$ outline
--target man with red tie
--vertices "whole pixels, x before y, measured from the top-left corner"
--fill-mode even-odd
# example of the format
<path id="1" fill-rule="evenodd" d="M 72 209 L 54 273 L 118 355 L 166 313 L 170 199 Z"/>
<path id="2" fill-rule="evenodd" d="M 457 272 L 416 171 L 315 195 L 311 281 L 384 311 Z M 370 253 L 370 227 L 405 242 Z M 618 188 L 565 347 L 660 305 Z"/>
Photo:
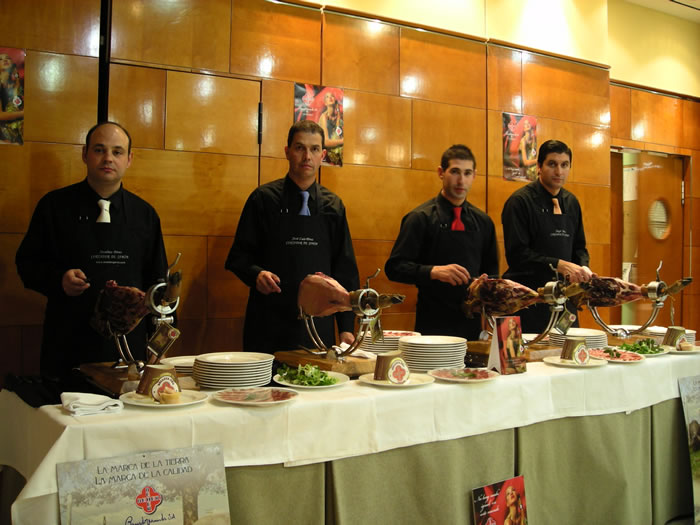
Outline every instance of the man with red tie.
<path id="1" fill-rule="evenodd" d="M 566 144 L 557 140 L 548 140 L 541 145 L 537 158 L 538 179 L 516 190 L 505 203 L 501 216 L 503 225 L 506 257 L 509 267 L 503 277 L 523 284 L 535 290 L 556 277 L 552 268 L 572 282 L 589 281 L 594 275 L 588 267 L 589 260 L 580 205 L 575 195 L 563 188 L 571 168 L 572 152 Z M 550 310 L 546 304 L 539 304 L 520 311 L 521 323 L 524 331 L 539 333 L 545 329 L 550 318 Z M 572 312 L 574 307 L 566 306 Z"/>
<path id="2" fill-rule="evenodd" d="M 439 194 L 408 213 L 402 220 L 400 231 L 385 267 L 387 277 L 394 281 L 417 285 L 418 289 L 415 329 L 425 335 L 453 335 L 476 341 L 481 330 L 480 318 L 467 319 L 461 307 L 469 281 L 484 273 L 491 275 L 498 274 L 498 252 L 494 224 L 488 215 L 467 201 L 467 195 L 476 177 L 476 160 L 468 147 L 457 143 L 443 153 L 437 173 L 443 185 Z"/>

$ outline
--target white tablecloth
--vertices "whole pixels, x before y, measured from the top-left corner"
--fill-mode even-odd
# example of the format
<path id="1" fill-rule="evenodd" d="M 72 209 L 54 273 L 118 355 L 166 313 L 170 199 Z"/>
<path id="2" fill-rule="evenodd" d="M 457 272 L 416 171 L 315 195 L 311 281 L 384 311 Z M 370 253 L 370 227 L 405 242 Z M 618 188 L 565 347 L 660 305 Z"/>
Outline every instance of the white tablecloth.
<path id="1" fill-rule="evenodd" d="M 367 454 L 434 441 L 447 440 L 527 425 L 553 419 L 634 411 L 679 396 L 678 377 L 700 375 L 700 355 L 668 355 L 648 359 L 638 364 L 610 364 L 604 367 L 584 369 L 557 368 L 541 363 L 530 363 L 526 374 L 500 377 L 493 381 L 474 384 L 457 384 L 438 381 L 429 385 L 410 388 L 381 388 L 353 381 L 337 388 L 317 391 L 300 390 L 300 396 L 292 402 L 266 407 L 248 407 L 226 404 L 211 399 L 201 404 L 176 408 L 146 408 L 127 406 L 122 413 L 78 417 L 70 415 L 59 406 L 29 407 L 12 392 L 0 391 L 0 405 L 5 423 L 0 430 L 0 463 L 12 466 L 29 480 L 12 509 L 17 523 L 31 523 L 18 517 L 47 495 L 51 505 L 55 504 L 57 489 L 55 467 L 57 463 L 221 442 L 226 467 L 283 463 L 290 466 Z"/>

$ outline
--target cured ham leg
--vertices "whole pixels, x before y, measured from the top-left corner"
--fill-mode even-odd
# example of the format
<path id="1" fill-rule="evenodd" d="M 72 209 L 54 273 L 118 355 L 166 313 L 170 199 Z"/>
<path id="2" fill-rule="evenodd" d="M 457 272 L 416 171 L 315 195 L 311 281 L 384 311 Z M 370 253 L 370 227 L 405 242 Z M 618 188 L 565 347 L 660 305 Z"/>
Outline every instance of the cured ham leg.
<path id="1" fill-rule="evenodd" d="M 146 303 L 146 293 L 137 288 L 126 286 L 119 286 L 115 280 L 106 281 L 105 286 L 98 296 L 93 316 L 91 320 L 91 326 L 99 333 L 105 337 L 110 337 L 114 335 L 125 335 L 132 331 L 148 313 L 149 309 Z"/>
<path id="2" fill-rule="evenodd" d="M 352 310 L 349 292 L 334 279 L 320 272 L 304 277 L 304 280 L 300 283 L 298 291 L 298 304 L 304 314 L 317 317 L 324 317 L 342 311 L 348 311 Z"/>
<path id="3" fill-rule="evenodd" d="M 484 274 L 471 282 L 467 291 L 467 298 L 463 305 L 463 309 L 468 318 L 481 314 L 483 309 L 488 316 L 500 316 L 514 313 L 533 304 L 544 301 L 538 293 L 526 286 L 507 279 L 490 279 Z"/>
<path id="4" fill-rule="evenodd" d="M 594 277 L 590 281 L 572 284 L 566 287 L 565 294 L 569 297 L 576 307 L 580 309 L 586 303 L 593 307 L 606 306 L 604 307 L 617 306 L 626 303 L 635 301 L 643 297 L 642 288 L 637 284 L 624 281 L 622 279 L 611 277 Z"/>

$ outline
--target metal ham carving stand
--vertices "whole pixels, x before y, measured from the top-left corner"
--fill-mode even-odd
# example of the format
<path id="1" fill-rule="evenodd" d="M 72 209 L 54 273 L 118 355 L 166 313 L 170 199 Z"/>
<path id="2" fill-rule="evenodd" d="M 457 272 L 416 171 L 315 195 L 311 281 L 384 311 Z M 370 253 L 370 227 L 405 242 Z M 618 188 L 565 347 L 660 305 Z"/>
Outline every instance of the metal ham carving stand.
<path id="1" fill-rule="evenodd" d="M 369 335 L 373 341 L 383 339 L 383 334 L 380 321 L 381 310 L 396 304 L 402 303 L 406 296 L 395 294 L 380 294 L 369 286 L 369 281 L 380 273 L 380 268 L 373 275 L 368 277 L 364 288 L 350 292 L 350 304 L 355 315 L 360 318 L 358 332 L 352 344 L 344 350 L 337 346 L 327 347 L 319 335 L 314 324 L 313 316 L 300 311 L 300 315 L 304 322 L 308 333 L 317 350 L 303 348 L 309 353 L 340 361 L 342 361 L 359 347 Z"/>

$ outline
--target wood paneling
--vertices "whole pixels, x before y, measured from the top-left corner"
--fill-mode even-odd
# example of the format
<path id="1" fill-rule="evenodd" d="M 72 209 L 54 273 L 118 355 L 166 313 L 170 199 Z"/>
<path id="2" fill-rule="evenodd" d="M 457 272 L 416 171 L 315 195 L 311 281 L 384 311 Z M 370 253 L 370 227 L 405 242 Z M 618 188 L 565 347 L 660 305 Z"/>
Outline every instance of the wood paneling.
<path id="1" fill-rule="evenodd" d="M 4 382 L 7 375 L 11 373 L 17 375 L 23 375 L 22 365 L 21 338 L 21 327 L 17 326 L 0 326 L 0 338 L 3 342 L 3 358 L 0 362 L 0 389 L 4 387 Z"/>
<path id="2" fill-rule="evenodd" d="M 234 73 L 316 84 L 320 84 L 321 26 L 321 16 L 319 11 L 308 9 L 301 9 L 261 0 L 236 0 L 232 2 L 233 8 L 231 27 L 230 64 L 230 72 Z"/>
<path id="3" fill-rule="evenodd" d="M 233 235 L 245 200 L 250 192 L 258 185 L 258 162 L 256 157 L 249 157 L 154 150 L 135 150 L 132 164 L 124 179 L 124 186 L 149 202 L 159 213 L 164 234 L 169 235 Z"/>
<path id="4" fill-rule="evenodd" d="M 609 187 L 597 186 L 584 184 L 568 183 L 564 186 L 578 198 L 582 211 L 584 227 L 587 243 L 592 244 L 610 244 L 611 241 L 610 236 L 611 229 L 610 222 L 610 191 Z"/>
<path id="5" fill-rule="evenodd" d="M 645 146 L 643 142 L 636 141 L 618 138 L 611 137 L 611 146 L 614 146 L 639 150 L 643 150 Z"/>
<path id="6" fill-rule="evenodd" d="M 43 316 L 46 300 L 40 293 L 25 288 L 18 274 L 15 263 L 15 255 L 24 235 L 12 234 L 0 234 L 0 326 L 39 324 L 43 322 Z"/>
<path id="7" fill-rule="evenodd" d="M 684 292 L 683 295 L 683 301 L 682 310 L 683 314 L 682 319 L 683 326 L 689 329 L 700 330 L 700 295 L 690 295 Z"/>
<path id="8" fill-rule="evenodd" d="M 395 26 L 381 23 L 377 21 L 363 20 L 340 15 L 326 14 L 324 20 L 323 40 L 322 81 L 323 85 L 334 86 L 392 95 L 399 95 L 399 29 Z"/>
<path id="9" fill-rule="evenodd" d="M 25 107 L 24 140 L 50 142 L 83 144 L 88 130 L 97 122 L 98 59 L 93 58 L 28 51 L 25 66 Z"/>
<path id="10" fill-rule="evenodd" d="M 486 46 L 482 43 L 459 38 L 405 28 L 401 28 L 400 63 L 400 94 L 405 96 L 479 108 L 486 108 Z"/>
<path id="11" fill-rule="evenodd" d="M 501 242 L 503 239 L 503 232 L 501 220 L 501 214 L 503 206 L 512 193 L 526 184 L 524 182 L 516 181 L 508 181 L 499 176 L 488 177 L 488 213 L 494 222 L 496 229 L 496 236 Z M 501 265 L 501 271 L 505 271 L 506 266 Z M 503 247 L 501 246 L 501 253 L 503 253 Z M 502 260 L 505 262 L 505 258 Z"/>
<path id="12" fill-rule="evenodd" d="M 208 268 L 209 268 L 207 283 L 208 293 L 207 316 L 211 318 L 244 317 L 249 293 L 249 288 L 233 273 L 225 269 L 224 265 L 233 241 L 233 237 L 209 237 L 207 251 Z"/>
<path id="13" fill-rule="evenodd" d="M 99 53 L 100 0 L 24 0 L 19 2 L 6 1 L 0 2 L 0 18 L 3 22 L 1 45 L 5 47 L 26 48 L 68 54 L 83 55 L 97 57 Z"/>
<path id="14" fill-rule="evenodd" d="M 231 6 L 230 0 L 209 0 L 205 2 L 174 2 L 170 0 L 120 0 L 112 3 L 112 27 L 111 56 L 115 58 L 142 62 L 221 71 L 228 71 Z"/>
<path id="15" fill-rule="evenodd" d="M 165 147 L 167 149 L 258 156 L 258 106 L 260 99 L 260 82 L 170 71 L 167 74 L 167 87 Z"/>
<path id="16" fill-rule="evenodd" d="M 167 356 L 188 355 L 199 355 L 203 353 L 230 351 L 242 351 L 242 343 L 243 319 L 239 318 L 232 319 L 210 319 L 204 320 L 184 319 L 177 324 L 182 334 L 170 350 Z"/>
<path id="17" fill-rule="evenodd" d="M 344 94 L 344 132 L 345 136 L 344 163 L 409 168 L 411 159 L 411 101 L 404 98 L 347 90 Z"/>
<path id="18" fill-rule="evenodd" d="M 690 204 L 690 210 L 687 212 L 690 216 L 690 227 L 694 233 L 700 232 L 700 198 L 693 197 L 686 200 L 686 209 L 688 208 L 688 204 Z M 694 247 L 700 246 L 700 235 L 694 234 L 692 237 L 692 241 L 691 245 Z M 700 257 L 696 256 L 700 262 Z M 694 275 L 700 275 L 700 273 Z M 697 288 L 700 288 L 699 284 Z"/>
<path id="19" fill-rule="evenodd" d="M 692 170 L 688 170 L 690 176 L 686 180 L 686 192 L 690 193 L 691 196 L 696 197 L 700 197 L 700 150 L 690 150 L 690 158 L 685 161 L 690 162 Z"/>
<path id="20" fill-rule="evenodd" d="M 682 128 L 681 123 L 682 114 L 681 107 L 681 100 L 671 97 L 654 94 L 639 90 L 631 90 L 631 139 L 641 141 L 674 146 L 682 146 L 681 141 Z"/>
<path id="21" fill-rule="evenodd" d="M 609 92 L 609 76 L 606 70 L 549 57 L 523 52 L 523 113 L 530 115 L 594 125 L 608 125 L 610 117 Z"/>
<path id="22" fill-rule="evenodd" d="M 696 101 L 682 100 L 682 128 L 681 145 L 686 148 L 696 149 L 700 149 L 700 131 L 699 127 L 700 121 L 700 102 Z"/>
<path id="23" fill-rule="evenodd" d="M 261 156 L 285 158 L 284 149 L 286 145 L 288 132 L 294 121 L 294 83 L 271 80 L 262 80 L 263 132 L 261 150 Z"/>
<path id="24" fill-rule="evenodd" d="M 179 264 L 173 268 L 173 272 L 182 270 L 182 281 L 180 297 L 180 303 L 177 310 L 178 319 L 205 319 L 207 311 L 207 238 L 202 236 L 163 236 L 169 265 L 173 263 L 178 253 L 182 254 Z"/>
<path id="25" fill-rule="evenodd" d="M 113 64 L 110 67 L 109 106 L 109 120 L 119 122 L 128 130 L 132 138 L 132 147 L 160 149 L 164 147 L 165 104 L 166 86 L 166 74 L 164 70 Z"/>
<path id="26" fill-rule="evenodd" d="M 323 185 L 340 196 L 346 207 L 351 236 L 355 240 L 394 240 L 398 234 L 401 220 L 406 213 L 437 194 L 441 186 L 435 171 L 423 171 L 354 166 L 346 165 L 340 170 L 323 170 Z"/>
<path id="27" fill-rule="evenodd" d="M 414 330 L 415 324 L 415 313 L 391 313 L 387 312 L 382 314 L 381 319 L 383 330 Z"/>
<path id="28" fill-rule="evenodd" d="M 522 55 L 521 51 L 490 45 L 487 48 L 487 71 L 488 109 L 518 113 L 522 113 Z"/>
<path id="29" fill-rule="evenodd" d="M 615 86 L 610 85 L 610 113 L 611 119 L 610 126 L 611 136 L 616 138 L 631 139 L 631 92 L 630 88 Z"/>
<path id="30" fill-rule="evenodd" d="M 460 143 L 468 146 L 472 151 L 476 159 L 477 170 L 486 173 L 486 110 L 424 101 L 416 99 L 413 103 L 412 136 L 412 169 L 435 170 L 440 164 L 442 153 L 451 145 Z M 435 126 L 435 122 L 439 122 L 440 126 Z"/>
<path id="31" fill-rule="evenodd" d="M 286 159 L 268 158 L 262 157 L 260 160 L 260 185 L 264 184 L 283 177 L 288 173 L 289 163 Z M 317 180 L 322 183 L 322 175 L 317 177 Z M 332 171 L 339 168 L 333 168 L 329 167 L 328 170 Z"/>

